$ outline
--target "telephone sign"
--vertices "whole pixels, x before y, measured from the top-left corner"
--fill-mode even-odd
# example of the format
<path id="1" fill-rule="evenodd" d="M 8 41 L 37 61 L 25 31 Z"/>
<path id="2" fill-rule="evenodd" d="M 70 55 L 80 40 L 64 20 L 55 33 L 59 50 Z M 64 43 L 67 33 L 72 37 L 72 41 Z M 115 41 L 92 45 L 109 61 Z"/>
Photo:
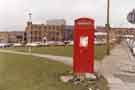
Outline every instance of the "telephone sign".
<path id="1" fill-rule="evenodd" d="M 94 71 L 94 67 L 93 69 L 94 65 L 94 27 L 95 29 L 94 25 L 94 21 L 93 19 L 85 18 L 80 18 L 76 20 L 75 21 L 74 36 L 74 43 L 73 58 L 74 59 L 73 64 L 74 72 L 77 73 L 93 73 Z"/>

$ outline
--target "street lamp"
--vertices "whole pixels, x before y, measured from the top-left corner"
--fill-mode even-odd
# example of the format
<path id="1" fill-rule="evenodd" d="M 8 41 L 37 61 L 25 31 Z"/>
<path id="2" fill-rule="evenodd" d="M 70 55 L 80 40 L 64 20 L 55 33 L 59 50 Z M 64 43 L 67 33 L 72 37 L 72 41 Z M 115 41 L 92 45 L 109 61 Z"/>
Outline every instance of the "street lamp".
<path id="1" fill-rule="evenodd" d="M 107 55 L 110 55 L 110 34 L 109 36 L 110 32 L 110 0 L 107 0 L 107 22 L 106 26 L 107 32 L 107 41 L 106 39 L 107 43 L 106 41 L 107 51 Z"/>

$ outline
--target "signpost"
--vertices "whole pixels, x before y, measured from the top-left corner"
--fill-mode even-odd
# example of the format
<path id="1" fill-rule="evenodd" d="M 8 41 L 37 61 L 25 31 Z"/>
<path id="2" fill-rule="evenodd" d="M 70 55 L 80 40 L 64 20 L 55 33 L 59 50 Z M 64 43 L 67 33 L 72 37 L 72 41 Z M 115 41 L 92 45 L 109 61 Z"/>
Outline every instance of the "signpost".
<path id="1" fill-rule="evenodd" d="M 135 9 L 132 10 L 132 11 L 128 13 L 127 18 L 128 22 L 132 24 L 135 24 Z M 135 37 L 135 36 L 134 35 L 134 37 Z M 133 40 L 133 42 L 134 42 L 134 41 Z M 132 44 L 133 44 L 133 43 L 132 42 Z"/>
<path id="2" fill-rule="evenodd" d="M 129 23 L 134 24 L 135 24 L 135 9 L 134 9 L 130 12 L 129 13 L 127 16 L 127 19 Z"/>
<path id="3" fill-rule="evenodd" d="M 135 9 L 132 10 L 132 11 L 128 13 L 127 18 L 128 22 L 132 24 L 135 24 Z M 134 39 L 130 39 L 132 40 L 129 40 L 129 45 L 134 56 L 134 51 L 133 53 L 134 47 L 134 41 L 135 43 Z M 134 37 L 135 39 L 135 34 Z M 131 43 L 130 44 L 130 42 L 131 42 Z"/>
<path id="4" fill-rule="evenodd" d="M 93 19 L 85 18 L 80 18 L 76 20 L 75 21 L 74 36 L 74 40 L 73 59 L 74 59 L 73 64 L 73 68 L 75 73 L 78 74 L 93 73 L 94 71 L 94 27 L 95 29 L 94 25 L 94 21 Z"/>
<path id="5" fill-rule="evenodd" d="M 107 41 L 106 39 L 107 43 L 106 41 L 107 49 L 107 55 L 110 55 L 110 0 L 107 0 L 107 22 L 106 26 L 107 32 Z"/>

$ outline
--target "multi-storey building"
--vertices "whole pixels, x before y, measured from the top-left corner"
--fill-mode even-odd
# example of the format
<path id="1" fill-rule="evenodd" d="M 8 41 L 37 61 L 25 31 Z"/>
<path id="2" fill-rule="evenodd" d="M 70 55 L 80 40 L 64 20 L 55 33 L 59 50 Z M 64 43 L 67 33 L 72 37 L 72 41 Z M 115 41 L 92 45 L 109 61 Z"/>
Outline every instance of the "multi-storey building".
<path id="1" fill-rule="evenodd" d="M 73 33 L 74 27 L 71 25 L 66 25 L 64 31 L 64 39 L 65 41 L 72 40 L 73 40 Z"/>
<path id="2" fill-rule="evenodd" d="M 23 43 L 24 39 L 24 31 L 11 31 L 9 32 L 8 33 L 8 42 L 11 43 Z"/>
<path id="3" fill-rule="evenodd" d="M 8 32 L 0 32 L 0 43 L 8 43 Z"/>
<path id="4" fill-rule="evenodd" d="M 58 41 L 69 40 L 73 40 L 73 34 L 74 26 L 72 25 L 66 25 L 66 24 L 65 20 L 61 19 L 62 20 L 53 19 L 55 20 L 48 20 L 47 19 L 46 24 L 33 24 L 31 21 L 27 22 L 27 26 L 26 27 L 25 32 L 24 36 L 25 34 L 24 40 L 26 40 L 28 42 L 41 42 L 45 40 L 43 39 L 47 39 L 49 41 Z M 135 36 L 135 29 L 133 28 L 110 28 L 110 40 L 112 41 L 116 40 L 119 36 L 124 35 L 130 34 Z M 107 33 L 107 29 L 106 28 L 101 26 L 102 27 L 97 26 L 95 30 L 95 32 L 102 32 Z M 101 37 L 105 39 L 106 39 L 106 35 L 104 34 L 103 36 L 98 34 L 96 37 L 97 38 L 101 38 Z"/>
<path id="5" fill-rule="evenodd" d="M 24 36 L 24 32 L 22 31 L 14 31 L 6 32 L 2 31 L 4 32 L 0 32 L 0 43 L 22 43 L 23 41 Z"/>
<path id="6" fill-rule="evenodd" d="M 115 32 L 115 34 L 122 35 L 134 35 L 135 37 L 135 28 L 110 28 L 111 33 L 112 32 Z M 98 32 L 106 32 L 106 28 L 104 27 L 97 27 L 95 31 Z"/>
<path id="7" fill-rule="evenodd" d="M 135 28 L 110 28 L 110 34 L 109 32 L 110 39 L 111 41 L 115 41 L 113 40 L 117 41 L 121 39 L 130 38 L 135 38 Z M 98 32 L 107 32 L 107 29 L 104 27 L 97 27 L 95 31 Z M 105 36 L 105 38 L 106 38 L 106 37 Z"/>
<path id="8" fill-rule="evenodd" d="M 48 41 L 63 41 L 64 39 L 64 34 L 65 22 L 63 19 L 63 23 L 61 19 L 60 21 L 58 20 L 50 21 L 48 20 L 46 25 L 44 24 L 33 24 L 32 22 L 28 22 L 25 30 L 26 39 L 28 39 L 25 41 L 30 42 L 40 42 L 44 41 L 45 37 Z"/>

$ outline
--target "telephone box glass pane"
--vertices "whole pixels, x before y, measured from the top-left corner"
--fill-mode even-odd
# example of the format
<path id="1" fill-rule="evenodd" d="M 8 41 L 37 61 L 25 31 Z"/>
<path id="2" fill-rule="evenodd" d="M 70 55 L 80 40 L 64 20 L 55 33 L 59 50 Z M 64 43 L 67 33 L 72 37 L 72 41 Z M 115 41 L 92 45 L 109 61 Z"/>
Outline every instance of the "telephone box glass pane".
<path id="1" fill-rule="evenodd" d="M 88 36 L 81 36 L 80 39 L 80 47 L 87 47 L 88 45 Z"/>

